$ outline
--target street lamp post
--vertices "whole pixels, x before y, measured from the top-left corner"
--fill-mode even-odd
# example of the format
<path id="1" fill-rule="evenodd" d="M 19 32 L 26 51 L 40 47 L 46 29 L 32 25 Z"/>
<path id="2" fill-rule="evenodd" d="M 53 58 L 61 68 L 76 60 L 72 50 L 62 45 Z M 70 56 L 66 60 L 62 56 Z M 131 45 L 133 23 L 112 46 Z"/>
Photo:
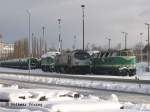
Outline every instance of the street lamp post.
<path id="1" fill-rule="evenodd" d="M 140 41 L 141 45 L 140 47 L 141 53 L 141 63 L 143 61 L 143 57 L 142 46 L 142 37 L 143 33 L 140 33 L 140 39 L 141 43 Z"/>
<path id="2" fill-rule="evenodd" d="M 147 63 L 148 61 L 148 45 L 146 51 L 147 55 L 146 53 L 147 57 Z M 145 40 L 147 45 L 148 41 L 148 40 Z"/>
<path id="3" fill-rule="evenodd" d="M 82 22 L 83 26 L 83 51 L 85 49 L 84 46 L 84 20 L 85 14 L 84 13 L 85 5 L 81 5 L 82 9 L 83 18 Z"/>
<path id="4" fill-rule="evenodd" d="M 43 55 L 46 51 L 45 48 L 46 50 L 45 45 L 45 27 L 43 25 L 42 29 L 43 35 Z"/>
<path id="5" fill-rule="evenodd" d="M 147 54 L 148 66 L 148 73 L 150 71 L 149 68 L 149 64 L 150 66 L 149 61 L 149 28 L 150 24 L 146 23 L 144 24 L 148 26 L 148 47 L 147 45 L 148 49 Z"/>
<path id="6" fill-rule="evenodd" d="M 0 60 L 2 60 L 2 48 L 3 50 L 2 41 L 2 34 L 0 34 Z"/>
<path id="7" fill-rule="evenodd" d="M 58 19 L 58 23 L 59 27 L 58 25 L 59 31 L 59 41 L 58 39 L 59 43 L 59 46 L 58 51 L 61 52 L 61 19 Z"/>
<path id="8" fill-rule="evenodd" d="M 28 43 L 29 49 L 28 58 L 29 60 L 28 65 L 29 73 L 30 75 L 31 66 L 30 53 L 30 26 L 31 28 L 30 24 L 31 14 L 29 11 L 30 10 L 27 10 L 28 18 L 28 33 L 29 45 Z"/>
<path id="9" fill-rule="evenodd" d="M 108 41 L 108 50 L 110 50 L 110 43 L 111 39 L 106 37 L 106 38 Z"/>
<path id="10" fill-rule="evenodd" d="M 127 49 L 127 37 L 128 33 L 126 32 L 122 32 L 125 36 L 125 49 Z"/>

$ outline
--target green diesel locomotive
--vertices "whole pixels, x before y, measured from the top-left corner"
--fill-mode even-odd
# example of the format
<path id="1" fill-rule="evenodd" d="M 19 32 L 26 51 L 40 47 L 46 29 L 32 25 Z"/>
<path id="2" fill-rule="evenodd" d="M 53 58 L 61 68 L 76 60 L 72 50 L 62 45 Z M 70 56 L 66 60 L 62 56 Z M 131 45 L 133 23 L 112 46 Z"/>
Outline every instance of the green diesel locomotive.
<path id="1" fill-rule="evenodd" d="M 123 76 L 132 76 L 136 74 L 136 58 L 132 50 L 126 49 L 125 50 L 115 51 L 100 52 L 92 55 L 91 61 L 92 61 L 91 69 L 92 73 L 97 74 L 107 74 Z"/>
<path id="2" fill-rule="evenodd" d="M 83 50 L 73 50 L 75 51 L 63 52 L 59 55 L 56 56 L 56 61 L 55 68 L 56 72 L 65 73 L 81 74 L 85 74 L 90 73 L 90 63 L 91 65 L 90 57 L 89 53 Z"/>
<path id="3" fill-rule="evenodd" d="M 60 54 L 60 52 L 47 52 L 46 54 L 42 55 L 41 60 L 41 67 L 42 71 L 47 72 L 54 72 L 55 70 L 55 59 L 56 55 Z"/>

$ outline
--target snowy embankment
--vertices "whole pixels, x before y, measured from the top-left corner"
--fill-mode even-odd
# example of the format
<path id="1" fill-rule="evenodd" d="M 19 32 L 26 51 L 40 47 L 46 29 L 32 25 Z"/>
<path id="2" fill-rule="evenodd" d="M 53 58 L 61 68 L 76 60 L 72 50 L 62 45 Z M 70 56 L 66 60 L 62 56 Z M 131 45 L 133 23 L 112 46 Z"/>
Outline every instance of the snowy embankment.
<path id="1" fill-rule="evenodd" d="M 142 63 L 137 63 L 136 70 L 136 77 L 137 77 L 141 80 L 150 80 L 150 72 L 146 72 L 146 68 L 148 67 L 148 64 L 144 62 L 140 62 Z M 150 68 L 150 67 L 149 66 L 149 68 Z"/>
<path id="2" fill-rule="evenodd" d="M 150 111 L 150 104 L 133 104 L 129 102 L 120 102 L 118 101 L 118 97 L 115 95 L 111 95 L 110 98 L 104 100 L 99 97 L 93 96 L 91 95 L 85 96 L 76 92 L 65 90 L 58 90 L 38 89 L 18 89 L 18 86 L 7 87 L 3 87 L 1 84 L 0 89 L 0 112 L 142 112 L 146 112 Z"/>
<path id="3" fill-rule="evenodd" d="M 50 84 L 56 85 L 71 86 L 82 87 L 98 89 L 112 90 L 121 91 L 130 92 L 139 93 L 150 94 L 150 85 L 146 84 L 137 84 L 131 83 L 115 82 L 98 81 L 86 80 L 73 79 L 59 78 L 43 77 L 38 76 L 38 77 L 26 75 L 22 76 L 24 75 L 15 75 L 1 74 L 0 77 L 0 79 L 6 79 L 22 81 L 30 82 L 35 83 L 33 82 L 37 83 Z"/>
<path id="4" fill-rule="evenodd" d="M 100 81 L 82 80 L 73 79 L 57 78 L 45 77 L 41 77 L 27 76 L 9 75 L 5 74 L 1 74 L 0 77 L 2 79 L 6 79 L 22 81 L 27 81 L 34 82 L 39 83 L 37 82 L 48 84 L 52 84 L 68 86 L 74 86 L 81 87 L 92 88 L 99 89 L 114 90 L 119 91 L 132 92 L 139 93 L 150 94 L 150 85 L 146 84 L 142 84 L 124 83 L 112 82 Z M 146 64 L 144 63 L 139 63 L 141 64 L 137 64 L 137 75 L 134 77 L 120 77 L 118 76 L 118 78 L 125 78 L 129 79 L 129 78 L 133 79 L 137 78 L 139 80 L 141 79 L 150 80 L 150 72 L 149 74 L 145 72 Z M 10 69 L 8 68 L 0 68 L 0 71 L 5 72 L 5 71 L 10 72 L 26 73 L 29 71 L 27 70 Z M 38 69 L 39 70 L 31 70 L 31 73 L 36 73 L 38 74 L 43 73 L 42 71 Z M 117 76 L 99 76 L 102 77 L 114 77 L 116 78 Z M 44 73 L 49 75 L 52 73 Z M 92 76 L 95 77 L 100 77 L 98 76 Z M 58 74 L 54 73 L 52 74 L 56 74 L 56 75 Z"/>

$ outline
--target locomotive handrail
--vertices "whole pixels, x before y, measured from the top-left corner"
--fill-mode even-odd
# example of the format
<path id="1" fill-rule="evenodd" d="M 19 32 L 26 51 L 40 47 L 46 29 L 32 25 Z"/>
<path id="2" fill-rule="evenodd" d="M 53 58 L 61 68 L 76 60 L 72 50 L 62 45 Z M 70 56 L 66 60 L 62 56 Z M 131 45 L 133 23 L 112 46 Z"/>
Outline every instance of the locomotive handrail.
<path id="1" fill-rule="evenodd" d="M 30 75 L 27 73 L 11 72 L 1 72 L 0 70 L 0 74 L 4 74 L 15 75 L 32 76 L 37 77 L 41 76 L 40 77 L 58 78 L 74 79 L 81 80 L 85 80 L 100 81 L 115 82 L 124 83 L 128 83 L 143 84 L 150 84 L 150 80 L 143 80 L 136 78 L 132 79 L 118 78 L 102 77 L 97 76 L 99 75 L 89 75 L 91 76 L 87 75 L 79 75 L 63 74 L 54 73 L 44 74 L 30 73 Z"/>

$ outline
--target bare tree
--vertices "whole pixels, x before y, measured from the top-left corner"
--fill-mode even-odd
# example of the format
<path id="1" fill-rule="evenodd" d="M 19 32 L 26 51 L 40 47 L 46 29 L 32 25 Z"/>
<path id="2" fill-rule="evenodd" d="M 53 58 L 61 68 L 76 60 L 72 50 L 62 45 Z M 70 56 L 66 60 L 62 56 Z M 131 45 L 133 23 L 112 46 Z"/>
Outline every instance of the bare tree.
<path id="1" fill-rule="evenodd" d="M 13 57 L 16 58 L 23 58 L 28 56 L 29 50 L 28 43 L 28 39 L 27 38 L 23 38 L 25 39 L 15 41 L 14 46 L 14 53 Z"/>

